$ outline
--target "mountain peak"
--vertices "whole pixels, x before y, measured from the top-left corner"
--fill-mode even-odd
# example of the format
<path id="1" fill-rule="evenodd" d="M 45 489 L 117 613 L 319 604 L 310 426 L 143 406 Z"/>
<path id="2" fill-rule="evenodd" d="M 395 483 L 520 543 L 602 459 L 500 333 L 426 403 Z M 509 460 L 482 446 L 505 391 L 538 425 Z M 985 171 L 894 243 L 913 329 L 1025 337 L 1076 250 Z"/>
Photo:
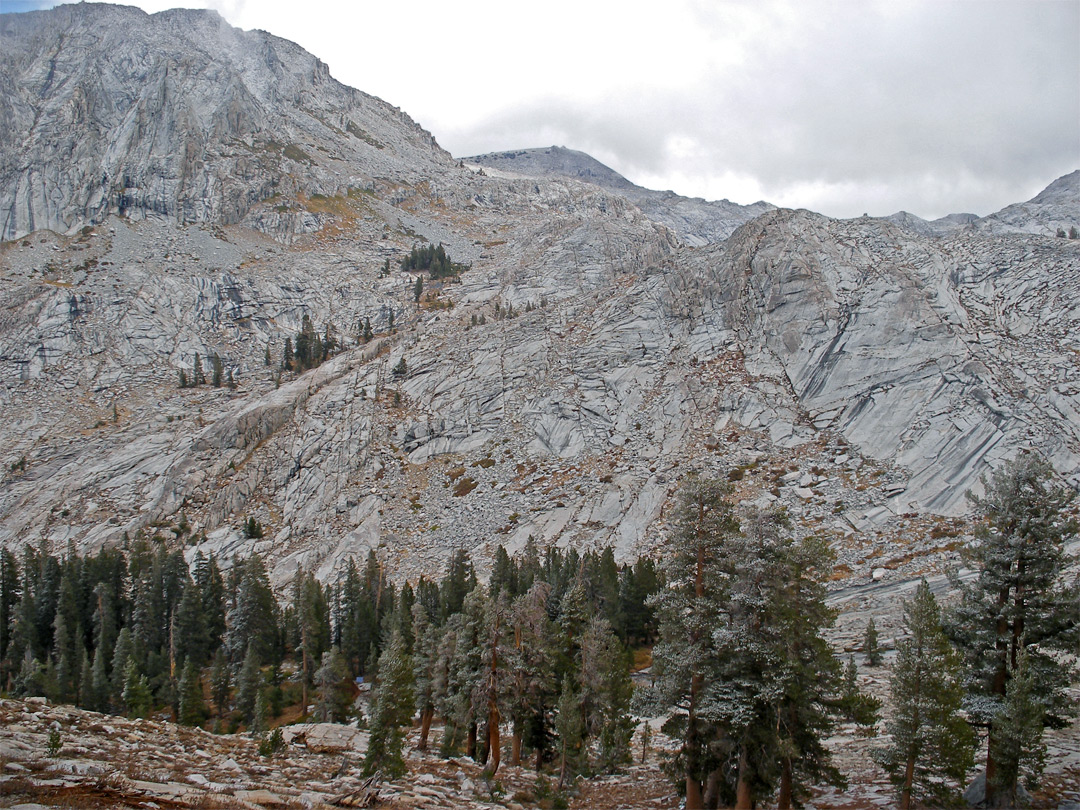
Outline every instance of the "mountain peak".
<path id="1" fill-rule="evenodd" d="M 555 176 L 579 180 L 613 190 L 624 191 L 640 188 L 623 176 L 586 153 L 561 146 L 553 146 L 491 153 L 462 158 L 465 162 L 525 175 L 533 175 L 550 177 Z"/>

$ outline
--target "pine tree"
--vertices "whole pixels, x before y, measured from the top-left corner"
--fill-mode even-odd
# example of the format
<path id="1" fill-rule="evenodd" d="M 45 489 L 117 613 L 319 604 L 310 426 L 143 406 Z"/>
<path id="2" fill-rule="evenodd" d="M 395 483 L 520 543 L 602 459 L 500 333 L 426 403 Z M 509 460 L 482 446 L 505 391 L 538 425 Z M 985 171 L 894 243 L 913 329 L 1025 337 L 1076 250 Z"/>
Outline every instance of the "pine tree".
<path id="1" fill-rule="evenodd" d="M 713 718 L 728 729 L 737 757 L 735 807 L 747 807 L 771 792 L 774 779 L 778 787 L 777 808 L 785 810 L 808 795 L 809 785 L 826 782 L 842 789 L 847 785 L 824 744 L 844 709 L 841 667 L 821 631 L 832 625 L 836 614 L 825 605 L 825 581 L 831 571 L 834 558 L 825 540 L 814 537 L 791 539 L 784 512 L 749 509 L 743 516 L 743 538 L 732 550 L 732 588 L 725 603 L 723 629 L 717 632 L 717 643 L 725 663 L 722 671 L 728 683 L 718 690 L 718 703 L 713 709 Z M 856 718 L 865 723 L 876 722 L 876 704 L 853 694 L 846 702 L 855 707 Z"/>
<path id="2" fill-rule="evenodd" d="M 277 659 L 277 607 L 263 562 L 259 555 L 253 555 L 237 565 L 239 580 L 234 606 L 229 615 L 229 649 L 232 660 L 239 661 L 246 655 L 248 646 L 254 644 L 259 661 L 272 662 Z"/>
<path id="3" fill-rule="evenodd" d="M 963 550 L 964 563 L 978 574 L 969 582 L 955 582 L 962 596 L 947 629 L 968 662 L 971 697 L 968 708 L 972 720 L 989 728 L 986 764 L 987 804 L 994 807 L 1016 803 L 1018 768 L 1013 766 L 1014 757 L 1026 758 L 1024 751 L 1008 753 L 1010 762 L 999 758 L 1011 748 L 1000 738 L 1008 724 L 1009 684 L 1024 659 L 1035 684 L 1031 692 L 1042 705 L 1042 726 L 1062 727 L 1076 710 L 1064 691 L 1074 674 L 1068 660 L 1061 655 L 1075 652 L 1080 624 L 1076 606 L 1080 600 L 1080 581 L 1067 582 L 1064 571 L 1071 559 L 1065 555 L 1064 546 L 1076 534 L 1077 526 L 1064 512 L 1074 493 L 1052 482 L 1054 473 L 1049 463 L 1035 453 L 1022 454 L 984 481 L 985 496 L 971 498 L 983 522 L 976 531 L 974 542 Z"/>
<path id="4" fill-rule="evenodd" d="M 220 646 L 226 629 L 225 614 L 225 581 L 213 556 L 205 557 L 201 552 L 197 552 L 194 563 L 193 576 L 201 601 L 201 615 L 206 634 L 207 655 L 213 655 Z"/>
<path id="5" fill-rule="evenodd" d="M 124 683 L 122 699 L 130 717 L 143 718 L 147 716 L 151 708 L 152 694 L 147 677 L 139 672 L 139 668 L 134 660 L 129 660 L 124 673 Z"/>
<path id="6" fill-rule="evenodd" d="M 0 548 L 0 689 L 10 688 L 10 682 L 14 667 L 10 655 L 13 651 L 14 628 L 19 598 L 19 573 L 17 560 L 14 554 L 6 548 Z"/>
<path id="7" fill-rule="evenodd" d="M 685 779 L 686 810 L 700 810 L 703 806 L 703 781 L 716 767 L 708 747 L 715 731 L 702 716 L 702 705 L 712 684 L 718 683 L 716 665 L 718 658 L 713 639 L 713 630 L 719 623 L 720 597 L 728 586 L 725 549 L 739 528 L 731 504 L 727 499 L 732 487 L 727 482 L 690 475 L 681 485 L 665 568 L 668 587 L 656 596 L 660 625 L 660 638 L 654 650 L 659 708 L 674 710 L 664 725 L 665 733 L 680 739 L 682 743 L 675 765 Z"/>
<path id="8" fill-rule="evenodd" d="M 434 677 L 437 660 L 437 652 L 440 629 L 430 621 L 426 608 L 420 601 L 414 601 L 412 608 L 414 641 L 412 658 L 414 683 L 414 697 L 416 708 L 420 715 L 421 726 L 418 750 L 427 751 L 429 734 L 435 711 Z"/>
<path id="9" fill-rule="evenodd" d="M 197 667 L 201 667 L 209 657 L 209 636 L 199 586 L 190 580 L 184 589 L 183 596 L 177 609 L 173 627 L 176 664 L 182 668 L 188 659 L 192 659 Z"/>
<path id="10" fill-rule="evenodd" d="M 364 323 L 362 333 L 362 338 L 364 343 L 370 342 L 374 335 L 371 324 L 370 317 L 366 317 Z"/>
<path id="11" fill-rule="evenodd" d="M 122 700 L 122 694 L 124 689 L 127 669 L 129 663 L 132 659 L 133 651 L 133 644 L 131 630 L 127 627 L 123 627 L 119 633 L 114 648 L 111 669 L 113 681 L 112 691 L 113 703 L 119 705 Z"/>
<path id="12" fill-rule="evenodd" d="M 585 727 L 580 708 L 580 696 L 574 688 L 569 676 L 565 676 L 563 682 L 557 708 L 556 728 L 558 735 L 560 760 L 558 789 L 562 791 L 568 777 L 572 778 L 583 771 L 587 755 L 585 744 Z"/>
<path id="13" fill-rule="evenodd" d="M 440 584 L 440 613 L 442 620 L 446 620 L 452 615 L 461 611 L 466 596 L 475 586 L 477 579 L 467 552 L 459 548 L 451 552 L 447 566 L 447 572 Z"/>
<path id="14" fill-rule="evenodd" d="M 878 636 L 873 616 L 868 621 L 865 632 L 863 644 L 863 652 L 865 656 L 865 661 L 868 666 L 880 666 L 882 662 L 882 657 L 879 647 Z"/>
<path id="15" fill-rule="evenodd" d="M 294 370 L 296 364 L 293 346 L 291 337 L 286 337 L 284 346 L 281 366 L 283 370 L 288 371 Z"/>
<path id="16" fill-rule="evenodd" d="M 320 584 L 314 575 L 300 569 L 294 584 L 294 605 L 297 627 L 296 652 L 300 653 L 301 669 L 302 704 L 306 714 L 308 702 L 308 689 L 313 680 L 316 663 L 320 661 L 324 651 L 329 647 L 329 635 L 328 608 L 325 595 Z"/>
<path id="17" fill-rule="evenodd" d="M 904 604 L 906 637 L 897 643 L 897 657 L 891 680 L 893 715 L 887 726 L 893 742 L 877 756 L 899 791 L 901 810 L 907 810 L 917 801 L 947 802 L 954 795 L 972 766 L 975 741 L 974 733 L 960 712 L 963 698 L 961 662 L 942 631 L 940 609 L 928 584 L 924 578 L 912 599 Z"/>
<path id="18" fill-rule="evenodd" d="M 629 716 L 629 706 L 633 691 L 626 654 L 607 619 L 598 615 L 591 620 L 582 637 L 579 676 L 582 717 L 587 738 L 599 741 L 597 768 L 602 771 L 613 772 L 620 766 L 630 761 L 630 741 L 635 727 Z"/>
<path id="19" fill-rule="evenodd" d="M 404 737 L 403 728 L 412 722 L 414 711 L 413 677 L 412 664 L 405 648 L 404 640 L 399 633 L 394 633 L 379 660 L 378 668 L 380 675 L 373 697 L 372 714 L 368 747 L 363 766 L 363 773 L 368 776 L 380 771 L 385 779 L 399 779 L 406 771 L 403 755 Z"/>
<path id="20" fill-rule="evenodd" d="M 514 644 L 509 656 L 508 667 L 510 681 L 508 707 L 512 728 L 511 765 L 521 765 L 522 744 L 536 752 L 538 770 L 542 765 L 550 744 L 549 718 L 553 712 L 558 694 L 555 672 L 554 631 L 547 610 L 550 587 L 546 582 L 534 582 L 525 594 L 514 601 L 511 620 L 513 624 Z"/>
<path id="21" fill-rule="evenodd" d="M 214 352 L 211 356 L 212 372 L 212 385 L 216 388 L 221 388 L 223 381 L 223 362 L 218 353 Z"/>
<path id="22" fill-rule="evenodd" d="M 86 653 L 85 647 L 80 647 L 80 671 L 78 693 L 78 705 L 82 708 L 92 711 L 96 711 L 96 703 L 93 685 L 93 675 L 91 659 Z"/>
<path id="23" fill-rule="evenodd" d="M 91 666 L 91 676 L 90 685 L 92 698 L 90 708 L 95 711 L 104 712 L 109 711 L 111 687 L 105 664 L 107 656 L 102 646 L 95 649 Z"/>
<path id="24" fill-rule="evenodd" d="M 484 663 L 488 635 L 487 620 L 487 598 L 483 584 L 478 583 L 466 597 L 457 621 L 457 640 L 449 672 L 449 691 L 446 715 L 447 723 L 456 729 L 465 731 L 465 755 L 478 760 L 477 746 L 479 722 L 487 717 L 488 709 L 484 695 L 483 684 L 488 676 Z"/>
<path id="25" fill-rule="evenodd" d="M 61 701 L 73 701 L 78 695 L 79 667 L 81 662 L 80 649 L 85 656 L 85 649 L 82 641 L 83 633 L 80 624 L 79 592 L 81 588 L 81 565 L 77 556 L 72 551 L 65 560 L 54 621 L 53 644 L 54 657 L 57 663 L 57 678 Z"/>
<path id="26" fill-rule="evenodd" d="M 348 670 L 338 649 L 334 648 L 322 653 L 320 667 L 315 671 L 314 684 L 316 688 L 316 715 L 320 722 L 339 722 L 344 719 L 347 709 Z"/>
<path id="27" fill-rule="evenodd" d="M 179 686 L 179 710 L 178 717 L 180 725 L 199 725 L 206 719 L 206 709 L 199 667 L 193 657 L 188 657 L 184 665 Z"/>
<path id="28" fill-rule="evenodd" d="M 260 659 L 254 639 L 248 646 L 238 678 L 236 696 L 236 706 L 244 720 L 250 724 L 255 719 L 255 709 L 257 700 L 262 691 L 263 681 L 261 670 Z"/>
<path id="29" fill-rule="evenodd" d="M 502 720 L 502 713 L 507 691 L 506 662 L 510 644 L 508 623 L 509 613 L 509 601 L 506 594 L 488 598 L 484 611 L 481 640 L 483 645 L 481 661 L 481 672 L 475 683 L 472 699 L 478 718 L 483 718 L 485 731 L 483 760 L 487 765 L 485 772 L 490 779 L 499 769 L 501 758 L 500 728 Z"/>
<path id="30" fill-rule="evenodd" d="M 217 648 L 211 673 L 211 688 L 217 717 L 222 718 L 227 708 L 227 703 L 231 689 L 231 676 L 229 667 L 222 647 Z"/>
<path id="31" fill-rule="evenodd" d="M 257 694 L 255 700 L 250 721 L 249 734 L 252 738 L 262 738 L 267 733 L 269 726 L 269 709 L 265 690 L 259 689 Z"/>
<path id="32" fill-rule="evenodd" d="M 196 387 L 204 385 L 206 381 L 199 352 L 196 352 L 193 366 L 192 381 L 192 385 Z"/>
<path id="33" fill-rule="evenodd" d="M 413 295 L 415 303 L 419 304 L 423 289 L 423 275 L 418 275 L 413 288 Z"/>
<path id="34" fill-rule="evenodd" d="M 1019 785 L 1021 779 L 1027 788 L 1034 790 L 1044 769 L 1047 750 L 1043 737 L 1045 706 L 1041 696 L 1037 693 L 1038 685 L 1035 673 L 1028 660 L 1026 652 L 1022 652 L 1015 668 L 1010 674 L 1005 697 L 994 719 L 995 734 L 990 741 L 994 748 L 991 754 L 998 767 L 997 786 Z M 1014 787 L 1015 800 L 1019 800 L 1019 789 Z"/>
<path id="35" fill-rule="evenodd" d="M 456 656 L 458 639 L 462 624 L 462 617 L 460 613 L 454 613 L 442 626 L 432 678 L 432 699 L 438 712 L 444 719 L 444 728 L 440 743 L 440 755 L 448 757 L 458 754 L 460 739 L 460 728 L 456 720 L 456 705 L 458 696 L 452 683 L 453 665 Z"/>

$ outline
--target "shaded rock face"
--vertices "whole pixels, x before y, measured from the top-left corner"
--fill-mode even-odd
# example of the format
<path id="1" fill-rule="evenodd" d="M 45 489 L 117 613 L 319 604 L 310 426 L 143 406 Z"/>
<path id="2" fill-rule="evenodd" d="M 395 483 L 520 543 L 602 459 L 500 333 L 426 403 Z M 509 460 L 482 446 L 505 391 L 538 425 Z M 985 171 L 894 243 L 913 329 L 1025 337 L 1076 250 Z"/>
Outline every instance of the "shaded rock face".
<path id="1" fill-rule="evenodd" d="M 875 218 L 837 221 L 803 211 L 727 212 L 634 190 L 592 167 L 593 179 L 459 167 L 402 113 L 331 80 L 313 56 L 269 35 L 231 30 L 213 14 L 78 7 L 0 18 L 16 47 L 0 56 L 0 66 L 19 89 L 2 103 L 17 106 L 47 88 L 41 122 L 54 120 L 92 75 L 100 76 L 116 106 L 68 123 L 80 136 L 40 129 L 11 148 L 2 143 L 5 233 L 25 233 L 28 211 L 46 211 L 61 232 L 120 209 L 116 198 L 77 191 L 113 156 L 144 202 L 70 236 L 39 230 L 0 245 L 0 472 L 0 542 L 97 547 L 138 531 L 167 533 L 224 559 L 254 550 L 266 555 L 280 584 L 302 566 L 333 579 L 348 558 L 375 550 L 398 574 L 436 573 L 451 548 L 467 547 L 481 563 L 497 544 L 614 545 L 620 558 L 663 551 L 669 500 L 689 469 L 731 477 L 738 500 L 788 507 L 800 529 L 833 537 L 840 577 L 923 570 L 926 555 L 947 553 L 929 534 L 967 510 L 964 494 L 990 468 L 1025 448 L 1038 448 L 1074 484 L 1080 471 L 1080 243 L 1016 229 L 1000 233 L 976 226 L 929 233 Z M 413 245 L 438 242 L 469 269 L 453 282 L 424 280 L 425 301 L 414 302 L 415 277 L 397 266 Z M 342 348 L 319 367 L 301 374 L 280 370 L 285 338 L 295 338 L 306 315 Z M 207 377 L 215 354 L 237 386 L 178 388 L 179 371 L 192 379 L 196 352 Z M 671 212 L 690 204 L 707 229 L 680 231 Z M 145 128 L 136 126 L 148 86 L 165 87 Z M 1080 208 L 1073 186 L 1058 182 L 1047 205 Z M 249 540 L 240 529 L 249 516 L 267 527 L 265 539 Z M 127 57 L 107 48 L 113 27 L 126 36 Z M 183 54 L 168 43 L 193 34 L 201 42 Z M 202 134 L 185 170 L 182 140 Z M 248 202 L 226 215 L 230 188 Z M 368 344 L 357 340 L 366 320 L 377 334 Z M 25 171 L 52 173 L 27 186 Z M 145 200 L 167 200 L 160 216 Z"/>
<path id="2" fill-rule="evenodd" d="M 348 185 L 365 187 L 373 174 L 411 180 L 449 161 L 430 136 L 392 106 L 334 82 L 324 64 L 294 44 L 262 32 L 244 32 L 228 26 L 216 13 L 176 10 L 150 15 L 131 7 L 85 4 L 42 12 L 2 15 L 0 33 L 5 45 L 0 62 L 0 236 L 13 240 L 39 228 L 68 232 L 116 213 L 134 218 L 162 217 L 182 223 L 236 223 L 245 219 L 254 205 L 278 195 L 335 194 Z M 311 223 L 266 221 L 265 215 L 252 221 L 265 230 L 287 236 Z"/>

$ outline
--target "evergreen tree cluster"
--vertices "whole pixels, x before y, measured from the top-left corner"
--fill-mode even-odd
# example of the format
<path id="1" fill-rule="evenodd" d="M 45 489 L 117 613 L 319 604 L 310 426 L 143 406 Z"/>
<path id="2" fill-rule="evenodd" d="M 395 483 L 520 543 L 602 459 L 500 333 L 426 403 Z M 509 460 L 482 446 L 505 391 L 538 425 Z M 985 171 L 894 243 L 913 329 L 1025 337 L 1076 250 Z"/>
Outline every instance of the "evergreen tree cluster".
<path id="1" fill-rule="evenodd" d="M 469 267 L 452 261 L 441 244 L 437 245 L 414 246 L 409 255 L 402 259 L 400 265 L 403 271 L 410 272 L 426 272 L 433 279 L 455 278 Z"/>
<path id="2" fill-rule="evenodd" d="M 419 715 L 421 750 L 440 719 L 439 751 L 473 757 L 493 776 L 507 748 L 511 762 L 557 773 L 560 787 L 580 775 L 614 770 L 630 760 L 630 648 L 654 644 L 653 706 L 668 713 L 664 731 L 682 744 L 667 766 L 685 795 L 687 808 L 797 805 L 815 783 L 845 784 L 824 743 L 839 722 L 876 725 L 879 704 L 859 691 L 854 657 L 843 667 L 822 635 L 835 619 L 823 589 L 833 561 L 825 541 L 794 536 L 784 512 L 734 507 L 729 481 L 688 477 L 681 489 L 662 571 L 646 558 L 619 567 L 612 551 L 540 550 L 531 540 L 517 557 L 498 547 L 487 582 L 480 582 L 466 552 L 454 551 L 442 578 L 395 585 L 391 573 L 372 551 L 361 567 L 351 560 L 337 583 L 326 584 L 300 569 L 286 601 L 278 603 L 259 555 L 235 561 L 226 576 L 213 558 L 197 554 L 191 564 L 156 535 L 82 557 L 71 547 L 61 557 L 27 546 L 20 557 L 0 548 L 0 690 L 137 716 L 167 710 L 182 724 L 226 724 L 264 735 L 285 704 L 301 703 L 301 714 L 332 722 L 346 719 L 359 675 L 373 684 L 366 772 L 402 773 L 404 731 Z M 955 582 L 958 604 L 943 612 L 925 581 L 904 608 L 905 630 L 891 664 L 892 706 L 888 741 L 875 755 L 895 783 L 902 807 L 951 801 L 972 767 L 977 729 L 986 732 L 987 804 L 1013 807 L 1040 773 L 1045 754 L 1043 728 L 1063 726 L 1077 712 L 1065 689 L 1076 677 L 1076 651 L 1080 642 L 1080 579 L 1066 577 L 1065 545 L 1078 531 L 1067 510 L 1072 493 L 1055 484 L 1048 463 L 1027 453 L 985 481 L 985 495 L 974 499 L 982 523 L 963 555 L 977 577 Z M 871 666 L 881 663 L 876 628 L 868 625 L 864 650 Z"/>
<path id="3" fill-rule="evenodd" d="M 818 782 L 844 785 L 823 744 L 839 720 L 875 725 L 878 701 L 860 694 L 853 655 L 843 670 L 820 634 L 835 618 L 824 602 L 824 582 L 832 563 L 827 547 L 816 538 L 794 539 L 782 512 L 734 508 L 729 482 L 689 476 L 682 486 L 664 571 L 666 585 L 652 600 L 659 613 L 659 640 L 654 649 L 657 682 L 653 704 L 669 712 L 664 730 L 683 744 L 667 766 L 685 795 L 687 809 L 723 806 L 750 808 L 772 800 L 781 808 L 792 807 Z M 984 482 L 985 495 L 972 498 L 981 522 L 962 556 L 976 577 L 951 581 L 960 598 L 943 612 L 925 580 L 904 607 L 905 633 L 897 642 L 891 677 L 892 709 L 888 743 L 874 752 L 896 787 L 902 809 L 926 803 L 938 806 L 954 802 L 974 762 L 977 729 L 986 731 L 985 805 L 993 807 L 1019 806 L 1022 781 L 1033 787 L 1045 760 L 1044 728 L 1064 726 L 1078 711 L 1065 690 L 1077 675 L 1077 651 L 1080 647 L 1080 577 L 1065 575 L 1071 562 L 1064 549 L 1078 529 L 1067 508 L 1075 493 L 1057 484 L 1050 464 L 1034 453 L 1022 454 Z M 872 619 L 863 640 L 867 666 L 883 663 Z"/>
<path id="4" fill-rule="evenodd" d="M 334 355 L 342 347 L 338 340 L 336 330 L 331 323 L 327 323 L 321 336 L 315 328 L 310 316 L 304 313 L 301 328 L 295 338 L 286 338 L 281 365 L 283 370 L 300 373 L 317 367 Z"/>
<path id="5" fill-rule="evenodd" d="M 141 536 L 131 544 L 82 557 L 71 548 L 61 557 L 27 547 L 20 561 L 8 550 L 0 551 L 0 686 L 13 694 L 38 694 L 94 710 L 142 717 L 164 711 L 183 724 L 203 724 L 213 715 L 216 727 L 246 728 L 262 737 L 286 703 L 300 702 L 302 714 L 328 722 L 347 720 L 357 675 L 374 682 L 368 769 L 391 773 L 400 768 L 404 730 L 419 710 L 424 748 L 435 717 L 445 724 L 439 748 L 448 755 L 466 752 L 497 770 L 501 756 L 500 730 L 505 726 L 512 734 L 512 760 L 535 757 L 536 767 L 557 766 L 564 781 L 580 773 L 614 769 L 629 759 L 631 687 L 626 643 L 649 643 L 655 630 L 647 598 L 658 586 L 657 572 L 649 560 L 618 567 L 612 553 L 539 552 L 533 543 L 516 559 L 499 548 L 488 584 L 480 583 L 465 552 L 453 553 L 445 577 L 396 587 L 373 551 L 361 568 L 350 560 L 340 582 L 326 586 L 305 570 L 298 571 L 287 601 L 278 603 L 259 555 L 236 561 L 225 575 L 214 559 L 197 554 L 190 568 L 180 551 Z M 559 706 L 573 706 L 574 723 L 559 718 Z"/>
<path id="6" fill-rule="evenodd" d="M 876 705 L 846 684 L 839 662 L 821 633 L 835 618 L 826 606 L 824 581 L 831 569 L 831 554 L 826 543 L 816 538 L 794 539 L 784 512 L 749 510 L 739 513 L 729 499 L 731 483 L 690 476 L 682 487 L 665 564 L 666 586 L 654 600 L 660 615 L 660 640 L 654 649 L 657 705 L 670 712 L 664 731 L 684 743 L 668 767 L 685 793 L 687 809 L 721 806 L 753 808 L 775 794 L 778 807 L 785 808 L 800 800 L 810 785 L 825 781 L 843 787 L 844 779 L 832 763 L 824 742 L 839 719 L 848 717 L 867 724 L 875 722 Z"/>
<path id="7" fill-rule="evenodd" d="M 236 387 L 232 368 L 225 369 L 223 359 L 215 352 L 210 355 L 210 360 L 212 372 L 211 381 L 212 386 L 219 388 L 225 385 L 231 389 Z M 201 356 L 196 351 L 194 359 L 191 378 L 182 368 L 179 372 L 179 388 L 199 387 L 207 384 Z"/>

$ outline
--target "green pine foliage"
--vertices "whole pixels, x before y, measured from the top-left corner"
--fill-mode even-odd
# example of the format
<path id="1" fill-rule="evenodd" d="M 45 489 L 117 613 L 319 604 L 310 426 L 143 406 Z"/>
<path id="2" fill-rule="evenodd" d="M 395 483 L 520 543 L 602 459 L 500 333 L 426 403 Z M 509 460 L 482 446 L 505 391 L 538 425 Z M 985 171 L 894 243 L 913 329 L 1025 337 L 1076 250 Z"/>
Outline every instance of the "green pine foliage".
<path id="1" fill-rule="evenodd" d="M 403 755 L 404 741 L 404 728 L 410 725 L 415 711 L 412 664 L 403 637 L 396 631 L 380 657 L 378 666 L 380 677 L 375 689 L 371 714 L 369 743 L 363 766 L 363 773 L 369 776 L 380 771 L 385 779 L 400 778 L 406 771 Z"/>
<path id="2" fill-rule="evenodd" d="M 904 604 L 905 637 L 897 643 L 897 658 L 891 680 L 893 715 L 887 726 L 892 742 L 878 753 L 877 758 L 888 772 L 900 798 L 900 807 L 906 810 L 916 802 L 948 803 L 956 799 L 973 762 L 975 736 L 961 711 L 964 694 L 961 661 L 942 631 L 940 610 L 927 582 L 923 580 L 912 599 Z"/>
<path id="3" fill-rule="evenodd" d="M 147 677 L 140 672 L 138 666 L 134 660 L 129 660 L 125 669 L 123 690 L 121 695 L 129 716 L 139 718 L 147 717 L 152 705 L 152 695 Z"/>
<path id="4" fill-rule="evenodd" d="M 1026 452 L 984 481 L 985 495 L 971 498 L 982 520 L 973 542 L 963 550 L 964 563 L 978 574 L 968 582 L 954 581 L 962 598 L 950 617 L 948 632 L 965 658 L 969 688 L 967 707 L 972 721 L 988 729 L 987 770 L 987 802 L 991 807 L 1016 803 L 1019 778 L 1023 772 L 1034 778 L 1039 768 L 1019 764 L 1036 761 L 1042 735 L 1028 732 L 1031 722 L 1012 715 L 1028 699 L 1039 704 L 1038 711 L 1024 709 L 1042 727 L 1063 727 L 1076 712 L 1076 704 L 1067 697 L 1066 687 L 1076 677 L 1074 656 L 1080 635 L 1080 581 L 1064 574 L 1072 559 L 1065 554 L 1065 544 L 1077 534 L 1077 525 L 1065 512 L 1075 493 L 1053 482 L 1055 474 L 1047 461 L 1035 453 Z M 1033 681 L 1031 688 L 1014 687 L 1015 698 L 1010 698 L 1010 683 L 1020 672 Z"/>
<path id="5" fill-rule="evenodd" d="M 453 262 L 441 244 L 435 246 L 430 244 L 422 247 L 415 245 L 409 255 L 401 260 L 400 266 L 403 271 L 410 272 L 427 272 L 432 279 L 455 278 L 468 269 L 468 266 Z"/>
<path id="6" fill-rule="evenodd" d="M 1036 789 L 1045 765 L 1047 746 L 1043 739 L 1046 709 L 1043 696 L 1038 693 L 1039 680 L 1024 651 L 1020 656 L 1015 667 L 1011 668 L 1005 696 L 994 718 L 994 733 L 990 741 L 990 754 L 997 766 L 996 785 L 1000 795 L 1004 794 L 1010 803 L 1019 804 L 1018 786 L 1021 782 L 1030 790 Z"/>
<path id="7" fill-rule="evenodd" d="M 181 725 L 199 726 L 205 719 L 207 714 L 200 674 L 200 669 L 193 658 L 189 657 L 184 665 L 179 686 L 179 702 L 178 719 Z"/>
<path id="8" fill-rule="evenodd" d="M 875 623 L 872 616 L 868 621 L 865 632 L 863 644 L 863 651 L 867 665 L 876 667 L 882 665 L 882 656 L 879 646 L 878 635 Z"/>
<path id="9" fill-rule="evenodd" d="M 683 484 L 675 517 L 675 531 L 668 546 L 667 585 L 654 600 L 660 615 L 660 639 L 653 651 L 658 679 L 655 704 L 671 712 L 664 730 L 683 742 L 669 769 L 684 787 L 688 809 L 719 803 L 748 807 L 776 793 L 778 807 L 790 807 L 814 782 L 844 783 L 823 744 L 843 707 L 841 666 L 820 634 L 835 618 L 824 602 L 824 580 L 832 562 L 826 544 L 813 538 L 797 541 L 790 537 L 783 513 L 748 511 L 738 516 L 728 498 L 729 482 L 691 477 Z"/>
<path id="10" fill-rule="evenodd" d="M 319 722 L 343 722 L 348 714 L 349 690 L 349 672 L 339 650 L 335 648 L 322 653 L 320 665 L 314 675 L 314 684 L 316 692 L 315 714 Z"/>
<path id="11" fill-rule="evenodd" d="M 286 371 L 295 371 L 300 373 L 317 367 L 327 360 L 344 347 L 338 337 L 337 331 L 332 323 L 325 324 L 322 335 L 317 331 L 309 315 L 305 313 L 302 318 L 301 328 L 294 338 L 290 337 L 286 338 L 282 359 L 282 369 Z"/>

